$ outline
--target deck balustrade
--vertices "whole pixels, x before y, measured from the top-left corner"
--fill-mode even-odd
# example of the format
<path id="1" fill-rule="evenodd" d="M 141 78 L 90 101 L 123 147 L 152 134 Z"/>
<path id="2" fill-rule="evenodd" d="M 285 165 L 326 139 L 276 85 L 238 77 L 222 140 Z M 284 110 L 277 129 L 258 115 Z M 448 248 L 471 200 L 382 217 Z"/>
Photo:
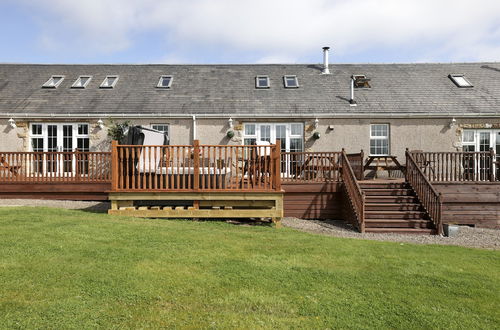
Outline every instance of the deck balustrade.
<path id="1" fill-rule="evenodd" d="M 493 150 L 481 152 L 430 152 L 412 151 L 411 153 L 417 165 L 431 182 L 489 182 L 500 181 L 500 155 L 495 155 Z"/>

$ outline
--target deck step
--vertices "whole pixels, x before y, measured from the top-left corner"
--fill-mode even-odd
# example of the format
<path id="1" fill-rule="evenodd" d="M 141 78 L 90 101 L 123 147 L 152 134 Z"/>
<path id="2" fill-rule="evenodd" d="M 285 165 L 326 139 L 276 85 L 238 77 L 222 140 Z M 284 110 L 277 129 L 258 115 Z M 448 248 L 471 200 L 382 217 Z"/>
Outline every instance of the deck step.
<path id="1" fill-rule="evenodd" d="M 406 183 L 394 182 L 396 183 L 391 183 L 365 182 L 360 182 L 359 184 L 362 189 L 407 189 L 408 185 Z"/>
<path id="2" fill-rule="evenodd" d="M 366 196 L 411 196 L 414 192 L 410 189 L 393 189 L 379 188 L 376 188 L 372 189 L 363 189 L 363 192 L 364 190 Z"/>
<path id="3" fill-rule="evenodd" d="M 366 205 L 365 206 L 366 211 L 421 211 L 422 209 L 421 205 L 416 203 L 371 203 L 367 201 Z"/>
<path id="4" fill-rule="evenodd" d="M 366 227 L 365 232 L 372 233 L 389 233 L 406 234 L 410 234 L 431 235 L 436 234 L 436 230 L 434 229 L 422 228 L 367 228 Z"/>
<path id="5" fill-rule="evenodd" d="M 420 220 L 416 219 L 412 220 L 406 219 L 365 219 L 365 228 L 431 228 L 432 224 L 429 220 Z"/>
<path id="6" fill-rule="evenodd" d="M 425 220 L 424 218 L 426 214 L 425 212 L 421 211 L 366 211 L 365 213 L 366 219 L 418 219 Z"/>
<path id="7" fill-rule="evenodd" d="M 383 204 L 394 203 L 418 203 L 418 199 L 414 196 L 373 196 L 367 195 L 366 198 L 366 202 L 367 204 L 372 203 L 379 203 Z"/>

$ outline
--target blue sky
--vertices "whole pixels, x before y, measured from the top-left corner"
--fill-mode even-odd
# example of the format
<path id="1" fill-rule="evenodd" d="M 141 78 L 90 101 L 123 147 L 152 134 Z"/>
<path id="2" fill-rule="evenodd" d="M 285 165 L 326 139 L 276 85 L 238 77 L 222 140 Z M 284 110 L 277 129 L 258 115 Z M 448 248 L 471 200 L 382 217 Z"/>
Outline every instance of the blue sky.
<path id="1" fill-rule="evenodd" d="M 500 61 L 500 0 L 494 0 L 356 0 L 255 0 L 249 1 L 223 0 L 0 0 L 0 62 L 17 63 L 318 63 L 322 61 L 321 46 L 332 46 L 331 63 L 463 62 L 478 61 Z"/>

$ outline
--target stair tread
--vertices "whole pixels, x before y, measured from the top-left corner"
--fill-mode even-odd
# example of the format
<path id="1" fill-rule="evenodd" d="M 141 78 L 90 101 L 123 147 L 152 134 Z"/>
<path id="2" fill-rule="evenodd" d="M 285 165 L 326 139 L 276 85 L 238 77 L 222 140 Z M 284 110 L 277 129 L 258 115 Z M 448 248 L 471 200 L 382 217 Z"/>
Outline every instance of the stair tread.
<path id="1" fill-rule="evenodd" d="M 373 214 L 398 214 L 403 213 L 405 214 L 410 213 L 414 214 L 419 213 L 425 213 L 425 211 L 406 210 L 382 210 L 384 211 L 376 210 L 368 210 L 364 212 L 366 213 Z"/>
<path id="2" fill-rule="evenodd" d="M 435 231 L 434 229 L 424 228 L 392 228 L 376 227 L 374 228 L 365 228 L 366 233 L 367 232 L 382 232 L 407 233 L 434 233 Z"/>
<path id="3" fill-rule="evenodd" d="M 424 219 L 396 219 L 376 218 L 368 218 L 370 219 L 365 219 L 365 222 L 390 222 L 388 223 L 397 222 L 430 222 L 430 220 Z"/>

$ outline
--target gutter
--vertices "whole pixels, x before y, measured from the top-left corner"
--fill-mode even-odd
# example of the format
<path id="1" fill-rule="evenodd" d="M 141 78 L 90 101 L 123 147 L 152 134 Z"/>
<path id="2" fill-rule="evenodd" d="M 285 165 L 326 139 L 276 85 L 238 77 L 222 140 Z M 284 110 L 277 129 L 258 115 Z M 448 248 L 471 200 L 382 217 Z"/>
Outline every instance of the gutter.
<path id="1" fill-rule="evenodd" d="M 230 114 L 226 113 L 212 114 L 199 114 L 195 115 L 189 114 L 168 114 L 162 113 L 140 114 L 112 114 L 100 113 L 92 114 L 88 113 L 82 114 L 43 114 L 21 113 L 0 113 L 0 118 L 29 119 L 45 119 L 49 118 L 56 119 L 64 119 L 73 118 L 77 119 L 90 118 L 96 119 L 119 118 L 137 118 L 135 119 L 146 118 L 150 119 L 159 118 L 167 118 L 192 119 L 194 124 L 197 119 L 213 119 L 246 118 L 260 118 L 264 119 L 269 118 L 296 119 L 325 118 L 337 119 L 348 118 L 368 119 L 375 118 L 392 118 L 396 119 L 415 118 L 448 118 L 452 117 L 459 118 L 483 118 L 500 117 L 500 112 L 490 113 L 456 113 L 449 112 L 445 113 L 335 113 L 327 114 L 323 113 L 319 114 L 312 113 L 306 114 L 258 114 L 252 113 Z"/>

